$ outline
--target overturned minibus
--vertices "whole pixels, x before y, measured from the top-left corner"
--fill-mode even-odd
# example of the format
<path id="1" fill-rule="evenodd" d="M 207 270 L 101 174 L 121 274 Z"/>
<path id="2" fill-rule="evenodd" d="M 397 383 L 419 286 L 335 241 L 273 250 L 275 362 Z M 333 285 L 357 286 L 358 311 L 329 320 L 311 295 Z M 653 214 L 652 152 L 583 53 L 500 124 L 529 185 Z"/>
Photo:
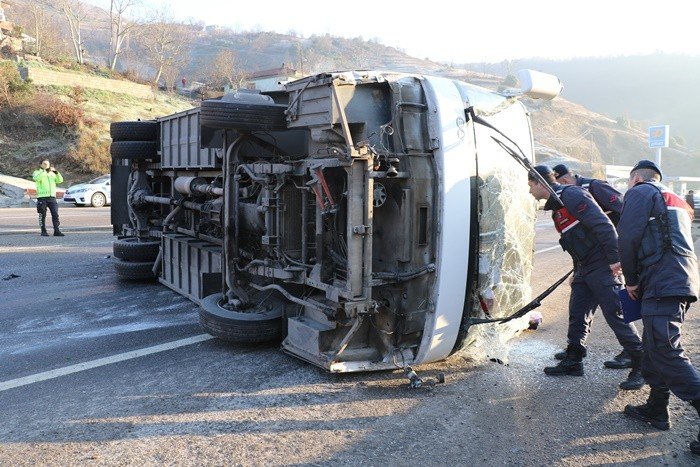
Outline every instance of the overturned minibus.
<path id="1" fill-rule="evenodd" d="M 270 93 L 241 92 L 202 102 L 201 107 L 151 121 L 112 123 L 112 218 L 116 275 L 127 280 L 154 279 L 199 304 L 201 326 L 215 337 L 237 343 L 278 341 L 286 352 L 335 373 L 398 368 L 444 359 L 470 343 L 469 319 L 477 315 L 504 316 L 528 302 L 534 233 L 534 202 L 528 194 L 527 174 L 522 161 L 533 161 L 533 140 L 528 112 L 517 96 L 554 98 L 562 88 L 555 77 L 527 70 L 518 75 L 523 89 L 497 93 L 457 80 L 413 74 L 367 71 L 324 73 L 293 81 Z"/>

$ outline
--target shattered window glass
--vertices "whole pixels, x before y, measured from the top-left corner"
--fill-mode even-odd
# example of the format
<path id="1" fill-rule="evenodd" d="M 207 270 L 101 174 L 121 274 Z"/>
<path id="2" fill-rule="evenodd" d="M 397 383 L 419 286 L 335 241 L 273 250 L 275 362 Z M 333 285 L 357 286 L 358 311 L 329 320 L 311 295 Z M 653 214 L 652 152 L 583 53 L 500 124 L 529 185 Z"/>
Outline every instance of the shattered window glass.
<path id="1" fill-rule="evenodd" d="M 507 317 L 531 301 L 530 280 L 533 260 L 535 203 L 528 189 L 526 170 L 521 166 L 491 138 L 492 133 L 486 129 L 477 127 L 477 154 L 488 154 L 478 159 L 479 217 L 479 248 L 477 296 L 473 301 L 472 316 L 485 317 L 484 307 L 488 310 L 491 318 Z M 529 316 L 503 324 L 484 324 L 472 326 L 462 354 L 471 358 L 488 358 L 507 361 L 508 349 L 507 341 L 528 326 Z"/>

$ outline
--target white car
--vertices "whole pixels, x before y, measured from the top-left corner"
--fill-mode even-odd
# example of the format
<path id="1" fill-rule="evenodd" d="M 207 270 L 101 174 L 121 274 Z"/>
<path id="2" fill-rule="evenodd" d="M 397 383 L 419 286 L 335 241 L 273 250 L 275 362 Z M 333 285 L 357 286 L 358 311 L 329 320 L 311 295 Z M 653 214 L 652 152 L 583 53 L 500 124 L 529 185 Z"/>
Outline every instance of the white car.
<path id="1" fill-rule="evenodd" d="M 104 175 L 87 182 L 71 186 L 65 192 L 63 199 L 64 202 L 73 203 L 77 205 L 83 205 L 97 207 L 102 207 L 111 203 L 111 175 Z"/>

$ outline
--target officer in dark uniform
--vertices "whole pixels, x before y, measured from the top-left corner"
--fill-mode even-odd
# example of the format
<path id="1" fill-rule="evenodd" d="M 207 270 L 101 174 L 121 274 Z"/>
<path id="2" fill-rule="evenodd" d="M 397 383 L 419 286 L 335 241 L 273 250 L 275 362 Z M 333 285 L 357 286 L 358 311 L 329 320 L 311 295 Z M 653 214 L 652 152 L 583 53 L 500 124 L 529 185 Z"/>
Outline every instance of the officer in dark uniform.
<path id="1" fill-rule="evenodd" d="M 641 373 L 642 343 L 634 325 L 625 323 L 621 315 L 618 291 L 622 287 L 618 277 L 620 270 L 619 256 L 615 229 L 609 219 L 587 191 L 577 186 L 564 186 L 556 183 L 552 170 L 548 166 L 539 165 L 534 168 L 544 179 L 559 198 L 552 196 L 550 191 L 531 172 L 528 182 L 531 194 L 538 200 L 546 200 L 545 210 L 551 210 L 555 226 L 561 236 L 560 244 L 573 257 L 575 273 L 571 286 L 569 309 L 568 345 L 565 358 L 557 365 L 543 369 L 547 375 L 583 375 L 582 359 L 585 352 L 585 341 L 590 331 L 591 323 L 595 310 L 599 305 L 608 324 L 624 349 L 632 356 L 633 367 L 627 379 L 619 384 L 622 389 L 640 389 L 644 383 Z"/>
<path id="2" fill-rule="evenodd" d="M 553 167 L 553 171 L 557 182 L 563 185 L 576 185 L 588 190 L 594 199 L 608 216 L 615 227 L 619 221 L 622 208 L 622 194 L 606 181 L 592 178 L 586 178 L 571 172 L 565 164 L 560 164 Z"/>
<path id="3" fill-rule="evenodd" d="M 618 224 L 622 208 L 622 194 L 606 181 L 597 179 L 583 177 L 573 173 L 565 164 L 559 164 L 552 168 L 557 182 L 563 185 L 575 185 L 586 189 L 610 219 L 614 226 Z M 632 363 L 629 355 L 624 349 L 612 359 L 604 362 L 605 367 L 617 369 L 630 368 Z M 562 359 L 566 352 L 561 352 L 554 355 L 558 359 Z"/>
<path id="4" fill-rule="evenodd" d="M 625 195 L 622 214 L 618 227 L 621 262 L 625 277 L 627 291 L 632 299 L 640 300 L 643 325 L 644 356 L 642 366 L 643 377 L 651 388 L 647 403 L 638 406 L 626 405 L 624 412 L 629 416 L 650 423 L 655 427 L 664 430 L 670 429 L 668 406 L 670 392 L 693 405 L 700 416 L 700 375 L 685 355 L 681 342 L 681 327 L 690 303 L 697 300 L 700 287 L 697 258 L 693 249 L 691 233 L 692 212 L 684 201 L 661 184 L 662 172 L 652 161 L 642 160 L 631 170 L 629 184 L 630 188 Z M 693 441 L 690 446 L 692 453 L 700 454 L 700 433 L 697 441 Z"/>

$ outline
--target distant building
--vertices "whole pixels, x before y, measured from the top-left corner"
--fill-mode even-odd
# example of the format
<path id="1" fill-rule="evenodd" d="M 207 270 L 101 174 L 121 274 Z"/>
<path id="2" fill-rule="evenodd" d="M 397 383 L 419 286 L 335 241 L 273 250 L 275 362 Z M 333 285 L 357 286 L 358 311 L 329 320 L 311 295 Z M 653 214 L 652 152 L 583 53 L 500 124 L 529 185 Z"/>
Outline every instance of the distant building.
<path id="1" fill-rule="evenodd" d="M 664 175 L 662 183 L 675 193 L 683 195 L 687 193 L 689 189 L 697 190 L 700 189 L 700 177 L 680 176 L 669 175 L 668 173 Z M 608 182 L 615 186 L 618 190 L 623 192 L 627 190 L 627 183 L 632 166 L 606 165 L 605 170 Z"/>
<path id="2" fill-rule="evenodd" d="M 271 91 L 281 89 L 283 84 L 290 80 L 296 79 L 301 77 L 300 73 L 283 63 L 282 67 L 273 69 L 263 70 L 249 74 L 246 87 L 249 89 L 254 89 L 262 91 Z"/>

